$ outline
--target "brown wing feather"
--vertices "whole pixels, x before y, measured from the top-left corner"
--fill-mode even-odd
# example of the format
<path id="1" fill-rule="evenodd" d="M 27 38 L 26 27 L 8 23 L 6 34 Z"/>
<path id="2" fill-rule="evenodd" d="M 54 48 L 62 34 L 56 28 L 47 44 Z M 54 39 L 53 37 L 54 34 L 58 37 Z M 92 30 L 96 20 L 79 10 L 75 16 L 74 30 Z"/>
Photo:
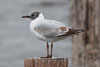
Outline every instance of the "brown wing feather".
<path id="1" fill-rule="evenodd" d="M 62 35 L 59 36 L 63 36 L 76 34 L 77 35 L 80 33 L 86 31 L 82 29 L 69 29 L 69 31 Z"/>

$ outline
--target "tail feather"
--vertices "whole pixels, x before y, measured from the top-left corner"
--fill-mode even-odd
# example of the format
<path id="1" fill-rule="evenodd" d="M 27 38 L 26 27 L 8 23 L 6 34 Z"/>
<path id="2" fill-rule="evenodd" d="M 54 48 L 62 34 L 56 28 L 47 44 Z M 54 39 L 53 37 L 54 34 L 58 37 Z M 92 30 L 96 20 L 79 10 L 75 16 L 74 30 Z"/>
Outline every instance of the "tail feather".
<path id="1" fill-rule="evenodd" d="M 74 30 L 73 34 L 74 32 L 77 36 L 79 33 L 86 31 L 85 30 L 81 29 L 75 29 L 77 30 L 73 29 Z"/>

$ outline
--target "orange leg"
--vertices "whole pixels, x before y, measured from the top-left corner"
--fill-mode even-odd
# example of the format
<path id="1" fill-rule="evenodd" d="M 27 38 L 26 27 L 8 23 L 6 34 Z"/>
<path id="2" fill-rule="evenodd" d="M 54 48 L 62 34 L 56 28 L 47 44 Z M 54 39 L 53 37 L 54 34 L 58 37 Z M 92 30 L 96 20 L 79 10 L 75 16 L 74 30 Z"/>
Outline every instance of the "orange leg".
<path id="1" fill-rule="evenodd" d="M 49 53 L 49 45 L 47 41 L 47 56 L 45 57 L 40 57 L 43 58 L 50 58 Z"/>

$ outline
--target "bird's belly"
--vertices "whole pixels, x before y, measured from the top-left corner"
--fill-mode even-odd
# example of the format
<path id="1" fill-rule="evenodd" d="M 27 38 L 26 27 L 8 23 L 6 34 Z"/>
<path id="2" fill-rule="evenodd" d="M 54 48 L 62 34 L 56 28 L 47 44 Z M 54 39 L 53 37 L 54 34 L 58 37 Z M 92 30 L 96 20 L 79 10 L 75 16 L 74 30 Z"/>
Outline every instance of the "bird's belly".
<path id="1" fill-rule="evenodd" d="M 50 42 L 54 42 L 62 40 L 70 36 L 61 36 L 63 37 L 58 37 L 46 38 L 39 38 L 41 37 L 37 38 L 43 41 Z"/>
<path id="2" fill-rule="evenodd" d="M 31 30 L 32 33 L 40 40 L 48 42 L 54 42 L 62 40 L 68 37 L 70 36 L 68 36 L 56 37 L 47 38 L 43 36 L 42 35 L 35 32 Z"/>

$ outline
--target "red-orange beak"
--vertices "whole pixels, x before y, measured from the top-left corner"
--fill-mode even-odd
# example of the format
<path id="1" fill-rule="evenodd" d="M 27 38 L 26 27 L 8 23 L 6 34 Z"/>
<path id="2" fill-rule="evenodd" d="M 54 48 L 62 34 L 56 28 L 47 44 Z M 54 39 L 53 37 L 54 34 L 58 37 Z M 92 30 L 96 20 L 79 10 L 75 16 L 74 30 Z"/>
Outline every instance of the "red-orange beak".
<path id="1" fill-rule="evenodd" d="M 25 16 L 22 16 L 22 18 L 31 18 L 31 16 L 27 16 L 29 15 Z"/>

